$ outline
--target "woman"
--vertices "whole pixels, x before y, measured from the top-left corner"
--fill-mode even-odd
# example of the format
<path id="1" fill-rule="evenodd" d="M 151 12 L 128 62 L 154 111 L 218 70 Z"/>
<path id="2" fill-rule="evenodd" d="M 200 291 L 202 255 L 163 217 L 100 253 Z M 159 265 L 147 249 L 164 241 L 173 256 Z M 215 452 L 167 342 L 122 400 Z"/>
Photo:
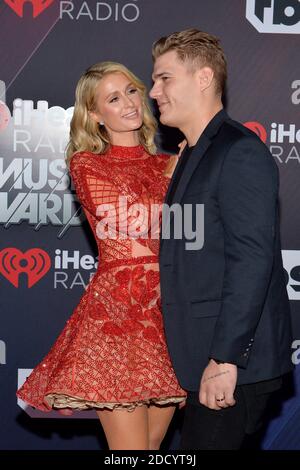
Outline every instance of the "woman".
<path id="1" fill-rule="evenodd" d="M 110 449 L 158 449 L 174 413 L 176 403 L 183 402 L 185 393 L 178 384 L 171 365 L 166 346 L 161 315 L 158 264 L 159 232 L 159 214 L 169 180 L 163 173 L 173 164 L 167 155 L 155 155 L 154 137 L 156 124 L 148 106 L 145 86 L 124 65 L 104 61 L 89 68 L 79 81 L 76 91 L 76 100 L 67 153 L 67 159 L 77 194 L 97 241 L 100 261 L 99 266 L 73 314 L 47 356 L 34 370 L 17 394 L 23 400 L 41 410 L 59 409 L 66 413 L 73 409 L 96 409 Z"/>

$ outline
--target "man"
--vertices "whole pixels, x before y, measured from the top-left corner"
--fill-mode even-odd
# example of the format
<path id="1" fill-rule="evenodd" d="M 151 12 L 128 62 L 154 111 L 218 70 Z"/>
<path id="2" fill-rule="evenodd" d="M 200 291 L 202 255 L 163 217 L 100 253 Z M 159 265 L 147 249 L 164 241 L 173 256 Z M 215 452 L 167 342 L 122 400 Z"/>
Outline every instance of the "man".
<path id="1" fill-rule="evenodd" d="M 221 100 L 227 76 L 225 57 L 217 38 L 193 28 L 159 39 L 153 46 L 154 69 L 153 76 L 154 85 L 149 95 L 156 100 L 160 111 L 160 121 L 166 125 L 179 128 L 186 137 L 187 145 L 178 162 L 166 198 L 166 204 L 183 207 L 183 216 L 188 205 L 195 211 L 196 205 L 204 204 L 204 243 L 201 249 L 187 248 L 187 236 L 178 237 L 176 211 L 170 211 L 170 219 L 165 225 L 173 228 L 169 237 L 162 233 L 160 257 L 162 304 L 168 346 L 175 371 L 182 386 L 188 393 L 182 436 L 182 449 L 239 449 L 245 436 L 257 429 L 271 393 L 281 387 L 281 376 L 292 369 L 290 315 L 281 256 L 278 216 L 278 170 L 267 148 L 254 133 L 229 118 L 224 109 Z"/>

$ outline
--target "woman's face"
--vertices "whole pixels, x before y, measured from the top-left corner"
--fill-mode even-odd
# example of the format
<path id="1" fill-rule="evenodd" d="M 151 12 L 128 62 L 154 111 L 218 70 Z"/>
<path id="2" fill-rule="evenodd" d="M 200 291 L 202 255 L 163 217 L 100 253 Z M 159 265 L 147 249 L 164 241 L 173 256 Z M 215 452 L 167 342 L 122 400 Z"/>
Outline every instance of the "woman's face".
<path id="1" fill-rule="evenodd" d="M 140 128 L 143 122 L 143 108 L 142 101 L 139 90 L 133 84 L 123 73 L 115 72 L 117 73 L 111 73 L 103 77 L 100 81 L 97 88 L 95 104 L 96 110 L 90 113 L 91 117 L 98 122 L 103 122 L 113 144 L 119 144 L 121 138 L 127 136 Z"/>

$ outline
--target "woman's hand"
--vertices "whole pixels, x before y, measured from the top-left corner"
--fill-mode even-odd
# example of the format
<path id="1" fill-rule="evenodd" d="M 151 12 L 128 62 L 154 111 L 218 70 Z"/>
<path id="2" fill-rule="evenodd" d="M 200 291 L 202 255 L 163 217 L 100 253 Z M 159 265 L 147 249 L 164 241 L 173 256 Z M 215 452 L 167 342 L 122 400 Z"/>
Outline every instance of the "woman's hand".
<path id="1" fill-rule="evenodd" d="M 179 403 L 179 409 L 181 409 L 185 407 L 186 403 L 186 398 L 185 400 Z"/>
<path id="2" fill-rule="evenodd" d="M 172 176 L 178 161 L 178 156 L 176 155 L 172 155 L 170 156 L 163 174 L 165 176 L 171 178 Z"/>
<path id="3" fill-rule="evenodd" d="M 178 146 L 179 148 L 178 158 L 180 158 L 181 155 L 187 144 L 187 140 L 185 139 L 181 142 L 180 142 Z"/>
<path id="4" fill-rule="evenodd" d="M 184 149 L 187 144 L 187 141 L 185 140 L 181 141 L 178 146 L 179 147 L 179 151 L 177 155 L 174 155 L 170 156 L 170 157 L 164 172 L 164 176 L 171 178 L 175 169 L 179 159 Z"/>

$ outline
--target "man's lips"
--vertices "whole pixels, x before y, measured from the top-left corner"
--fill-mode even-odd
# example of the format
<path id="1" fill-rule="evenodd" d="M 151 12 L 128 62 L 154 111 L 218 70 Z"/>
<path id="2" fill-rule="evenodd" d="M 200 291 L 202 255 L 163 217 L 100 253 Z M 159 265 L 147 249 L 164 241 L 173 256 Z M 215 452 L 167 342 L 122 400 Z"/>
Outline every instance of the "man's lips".
<path id="1" fill-rule="evenodd" d="M 170 103 L 166 102 L 160 102 L 162 103 L 158 103 L 159 110 L 160 110 L 165 106 Z"/>

